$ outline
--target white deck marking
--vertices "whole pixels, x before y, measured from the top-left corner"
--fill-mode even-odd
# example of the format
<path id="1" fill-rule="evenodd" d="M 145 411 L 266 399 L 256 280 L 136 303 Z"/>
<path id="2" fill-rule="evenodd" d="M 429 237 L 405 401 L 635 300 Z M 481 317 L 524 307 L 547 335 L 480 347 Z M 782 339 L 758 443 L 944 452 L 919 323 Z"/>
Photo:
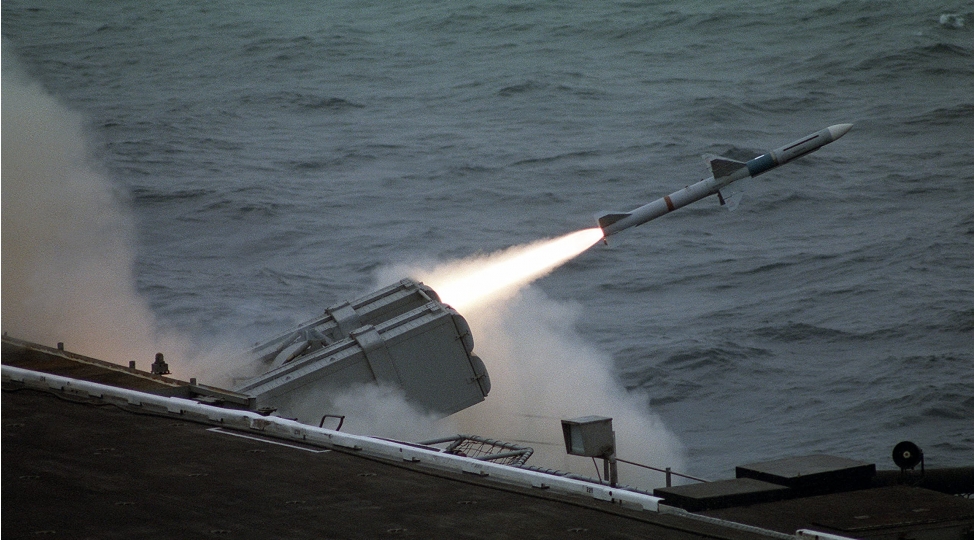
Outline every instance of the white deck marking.
<path id="1" fill-rule="evenodd" d="M 269 440 L 264 438 L 226 431 L 219 427 L 207 429 L 207 431 L 243 438 L 257 441 L 269 444 L 273 444 L 287 447 L 314 453 L 322 453 L 329 452 L 332 450 L 326 449 L 317 450 L 276 441 Z"/>

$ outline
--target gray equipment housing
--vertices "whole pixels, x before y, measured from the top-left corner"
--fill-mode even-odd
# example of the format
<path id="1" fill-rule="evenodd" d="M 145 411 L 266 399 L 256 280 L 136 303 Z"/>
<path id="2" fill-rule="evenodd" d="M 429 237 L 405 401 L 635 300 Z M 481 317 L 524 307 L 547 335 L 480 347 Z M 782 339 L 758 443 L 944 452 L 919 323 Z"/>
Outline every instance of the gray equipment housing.
<path id="1" fill-rule="evenodd" d="M 473 352 L 474 344 L 470 329 L 464 318 L 451 307 L 442 303 L 432 289 L 411 279 L 403 281 L 352 301 L 332 306 L 324 314 L 253 348 L 251 353 L 270 367 L 266 372 L 239 385 L 235 391 L 256 397 L 258 407 L 276 408 L 282 415 L 295 417 L 304 422 L 318 421 L 329 397 L 357 384 L 375 383 L 400 387 L 409 402 L 428 412 L 446 416 L 483 401 L 490 389 L 490 381 L 483 363 Z"/>
<path id="2" fill-rule="evenodd" d="M 605 457 L 615 454 L 615 433 L 612 427 L 612 418 L 599 416 L 588 416 L 578 418 L 561 420 L 567 454 L 589 457 Z"/>

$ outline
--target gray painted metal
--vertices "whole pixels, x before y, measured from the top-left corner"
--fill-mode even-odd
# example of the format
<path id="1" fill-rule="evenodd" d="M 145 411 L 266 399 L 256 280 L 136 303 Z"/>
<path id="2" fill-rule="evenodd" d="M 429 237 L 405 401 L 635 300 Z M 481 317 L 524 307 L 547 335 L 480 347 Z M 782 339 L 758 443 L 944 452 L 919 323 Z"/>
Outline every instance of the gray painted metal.
<path id="1" fill-rule="evenodd" d="M 571 419 L 565 419 L 561 421 L 566 451 L 569 454 L 588 457 L 607 457 L 615 453 L 615 433 L 612 427 L 612 418 L 599 416 L 588 416 Z"/>
<path id="2" fill-rule="evenodd" d="M 323 317 L 305 324 L 302 331 L 316 331 L 334 338 L 289 354 L 290 358 L 273 362 L 270 370 L 237 386 L 236 391 L 256 398 L 258 407 L 274 408 L 283 416 L 296 418 L 305 423 L 316 423 L 327 410 L 329 398 L 356 384 L 378 384 L 402 388 L 407 400 L 424 410 L 446 416 L 483 401 L 491 388 L 487 370 L 480 358 L 473 354 L 474 342 L 466 321 L 453 308 L 433 299 L 437 297 L 433 290 L 405 279 L 399 284 L 370 295 L 366 301 L 357 301 L 330 311 Z M 347 321 L 352 319 L 349 310 L 355 311 L 357 321 L 370 323 L 351 331 L 343 338 L 336 315 Z M 422 299 L 429 300 L 418 307 L 402 312 Z M 286 345 L 281 350 L 287 353 L 293 345 Z M 284 341 L 296 335 L 292 332 Z"/>
<path id="3" fill-rule="evenodd" d="M 704 156 L 712 172 L 712 176 L 650 203 L 627 212 L 611 213 L 598 217 L 597 221 L 605 236 L 610 236 L 628 228 L 640 225 L 706 197 L 717 194 L 722 205 L 726 204 L 726 199 L 720 191 L 735 182 L 750 177 L 754 177 L 802 156 L 810 153 L 836 140 L 844 135 L 852 128 L 852 124 L 837 124 L 816 132 L 791 143 L 754 158 L 746 163 L 714 156 Z M 729 208 L 734 209 L 740 199 L 740 192 L 736 192 L 735 197 L 729 197 Z"/>
<path id="4" fill-rule="evenodd" d="M 309 320 L 290 330 L 256 345 L 249 351 L 248 356 L 275 367 L 282 365 L 301 355 L 309 353 L 348 338 L 352 332 L 364 326 L 374 325 L 432 302 L 439 302 L 439 296 L 429 287 L 407 278 L 397 283 L 350 301 L 342 302 L 325 310 L 323 315 Z"/>

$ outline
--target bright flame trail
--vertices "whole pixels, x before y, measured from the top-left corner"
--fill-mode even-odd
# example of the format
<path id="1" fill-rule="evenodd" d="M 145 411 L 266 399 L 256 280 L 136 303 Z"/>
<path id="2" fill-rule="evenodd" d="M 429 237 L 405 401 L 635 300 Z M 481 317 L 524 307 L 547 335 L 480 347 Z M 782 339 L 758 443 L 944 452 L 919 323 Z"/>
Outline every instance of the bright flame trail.
<path id="1" fill-rule="evenodd" d="M 603 238 L 603 231 L 597 228 L 583 230 L 557 238 L 514 247 L 489 255 L 470 259 L 435 269 L 426 275 L 418 277 L 435 290 L 444 302 L 461 311 L 503 298 L 515 292 L 520 288 L 545 275 L 583 252 Z"/>

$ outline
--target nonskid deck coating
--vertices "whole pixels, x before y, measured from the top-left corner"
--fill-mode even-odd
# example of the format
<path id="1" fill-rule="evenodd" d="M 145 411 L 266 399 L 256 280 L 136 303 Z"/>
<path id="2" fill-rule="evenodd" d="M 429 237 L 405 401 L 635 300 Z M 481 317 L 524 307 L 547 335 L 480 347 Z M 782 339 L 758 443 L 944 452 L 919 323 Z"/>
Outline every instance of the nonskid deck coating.
<path id="1" fill-rule="evenodd" d="M 37 390 L 6 388 L 3 394 L 3 537 L 32 538 L 39 534 L 53 538 L 164 538 L 181 537 L 258 538 L 618 538 L 707 539 L 718 533 L 725 538 L 747 539 L 759 536 L 668 516 L 594 504 L 510 487 L 489 486 L 486 482 L 460 475 L 432 474 L 417 469 L 297 444 L 274 444 L 255 436 L 237 437 L 207 425 L 157 416 L 137 414 L 95 401 L 76 402 Z"/>

